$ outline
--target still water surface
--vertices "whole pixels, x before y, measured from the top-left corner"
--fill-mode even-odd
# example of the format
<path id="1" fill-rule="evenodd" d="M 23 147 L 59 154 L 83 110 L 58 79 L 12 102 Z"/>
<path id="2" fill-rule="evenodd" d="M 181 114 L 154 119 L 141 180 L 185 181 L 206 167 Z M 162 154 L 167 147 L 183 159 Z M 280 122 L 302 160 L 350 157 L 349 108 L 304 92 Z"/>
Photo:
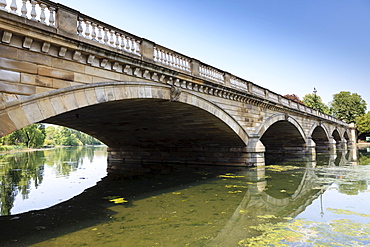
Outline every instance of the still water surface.
<path id="1" fill-rule="evenodd" d="M 358 153 L 344 151 L 290 159 L 269 159 L 265 168 L 241 170 L 231 168 L 197 167 L 179 167 L 168 173 L 157 172 L 129 179 L 106 176 L 106 149 L 102 147 L 78 147 L 0 155 L 0 246 L 269 246 L 370 246 L 370 150 L 364 149 Z"/>

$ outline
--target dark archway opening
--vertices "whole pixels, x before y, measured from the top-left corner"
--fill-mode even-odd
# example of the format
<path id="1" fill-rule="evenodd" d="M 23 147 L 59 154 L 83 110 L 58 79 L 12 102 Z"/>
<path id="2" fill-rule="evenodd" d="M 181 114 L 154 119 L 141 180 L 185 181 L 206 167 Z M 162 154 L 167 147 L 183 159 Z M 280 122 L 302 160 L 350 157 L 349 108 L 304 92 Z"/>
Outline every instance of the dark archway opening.
<path id="1" fill-rule="evenodd" d="M 321 126 L 317 126 L 314 130 L 312 134 L 312 140 L 315 142 L 316 146 L 316 152 L 321 152 L 328 151 L 329 147 L 329 141 L 327 136 L 324 130 Z"/>
<path id="2" fill-rule="evenodd" d="M 279 159 L 283 156 L 290 155 L 296 155 L 301 154 L 305 152 L 305 141 L 301 134 L 295 126 L 291 123 L 287 121 L 278 121 L 269 127 L 265 133 L 261 136 L 261 141 L 265 147 L 265 152 L 266 164 L 270 163 L 274 160 Z"/>
<path id="3" fill-rule="evenodd" d="M 334 139 L 336 143 L 336 147 L 339 148 L 341 148 L 342 144 L 343 144 L 339 133 L 338 130 L 334 130 L 332 136 Z"/>
<path id="4" fill-rule="evenodd" d="M 188 104 L 159 99 L 130 99 L 103 103 L 74 110 L 45 120 L 45 122 L 61 125 L 80 130 L 93 136 L 105 143 L 108 147 L 109 158 L 112 162 L 111 169 L 117 169 L 126 165 L 130 166 L 148 164 L 196 164 L 219 165 L 245 165 L 245 143 L 233 130 L 220 119 L 207 111 Z"/>

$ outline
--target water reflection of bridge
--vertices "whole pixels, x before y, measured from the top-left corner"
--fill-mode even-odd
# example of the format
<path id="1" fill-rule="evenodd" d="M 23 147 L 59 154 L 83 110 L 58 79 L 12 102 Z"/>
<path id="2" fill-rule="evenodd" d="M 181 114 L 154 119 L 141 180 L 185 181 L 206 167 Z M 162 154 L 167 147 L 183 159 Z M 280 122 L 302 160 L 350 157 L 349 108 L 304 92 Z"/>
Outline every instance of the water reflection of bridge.
<path id="1" fill-rule="evenodd" d="M 300 181 L 294 189 L 294 192 L 289 194 L 282 191 L 269 192 L 269 188 L 276 186 L 269 183 L 274 180 L 269 178 L 275 174 L 269 174 L 268 167 L 260 167 L 246 171 L 245 174 L 246 181 L 248 185 L 248 189 L 241 202 L 228 222 L 215 238 L 210 240 L 212 246 L 235 246 L 236 241 L 250 237 L 248 233 L 250 234 L 249 227 L 258 225 L 262 222 L 258 216 L 264 216 L 269 215 L 279 217 L 286 217 L 293 218 L 301 213 L 315 200 L 324 193 L 328 185 L 324 186 L 320 181 L 320 176 L 316 168 L 317 163 L 325 163 L 328 168 L 335 166 L 355 165 L 358 164 L 358 151 L 356 147 L 348 150 L 339 150 L 336 152 L 325 153 L 321 155 L 320 160 L 316 160 L 316 155 L 310 156 L 306 156 L 303 162 L 300 162 L 301 172 L 294 172 L 295 176 L 298 176 Z M 278 192 L 282 193 L 287 196 L 277 196 Z M 289 186 L 288 179 L 285 186 Z M 277 174 L 282 173 L 279 171 L 274 173 Z"/>

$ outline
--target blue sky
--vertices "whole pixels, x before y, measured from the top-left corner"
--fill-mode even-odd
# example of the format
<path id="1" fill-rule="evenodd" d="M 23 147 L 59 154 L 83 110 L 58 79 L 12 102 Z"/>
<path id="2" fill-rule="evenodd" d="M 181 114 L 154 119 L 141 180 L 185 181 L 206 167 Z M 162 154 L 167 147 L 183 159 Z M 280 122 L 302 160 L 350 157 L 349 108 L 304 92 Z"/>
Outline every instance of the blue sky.
<path id="1" fill-rule="evenodd" d="M 87 1 L 67 0 L 59 0 L 58 2 L 102 21 L 176 51 L 255 83 L 282 95 L 289 94 L 297 94 L 301 99 L 305 94 L 312 93 L 314 86 L 325 103 L 332 101 L 332 95 L 341 91 L 348 91 L 360 94 L 370 105 L 370 0 L 188 0 L 184 1 L 166 0 L 142 0 L 138 1 L 126 0 L 91 0 Z"/>

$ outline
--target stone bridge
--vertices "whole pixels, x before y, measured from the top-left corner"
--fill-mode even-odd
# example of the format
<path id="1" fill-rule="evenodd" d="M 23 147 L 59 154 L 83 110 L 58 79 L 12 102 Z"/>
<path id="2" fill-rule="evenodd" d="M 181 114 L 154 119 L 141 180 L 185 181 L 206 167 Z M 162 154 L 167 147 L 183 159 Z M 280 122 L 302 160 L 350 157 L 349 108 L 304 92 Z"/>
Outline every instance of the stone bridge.
<path id="1" fill-rule="evenodd" d="M 162 46 L 144 38 L 139 37 L 83 14 L 78 11 L 51 1 L 21 1 L 0 0 L 0 137 L 31 124 L 40 122 L 62 125 L 82 131 L 99 139 L 109 146 L 109 170 L 125 170 L 132 166 L 147 163 L 230 165 L 246 166 L 264 163 L 264 153 L 314 152 L 320 150 L 343 148 L 355 142 L 355 131 L 353 126 L 272 92 L 253 83 Z"/>

